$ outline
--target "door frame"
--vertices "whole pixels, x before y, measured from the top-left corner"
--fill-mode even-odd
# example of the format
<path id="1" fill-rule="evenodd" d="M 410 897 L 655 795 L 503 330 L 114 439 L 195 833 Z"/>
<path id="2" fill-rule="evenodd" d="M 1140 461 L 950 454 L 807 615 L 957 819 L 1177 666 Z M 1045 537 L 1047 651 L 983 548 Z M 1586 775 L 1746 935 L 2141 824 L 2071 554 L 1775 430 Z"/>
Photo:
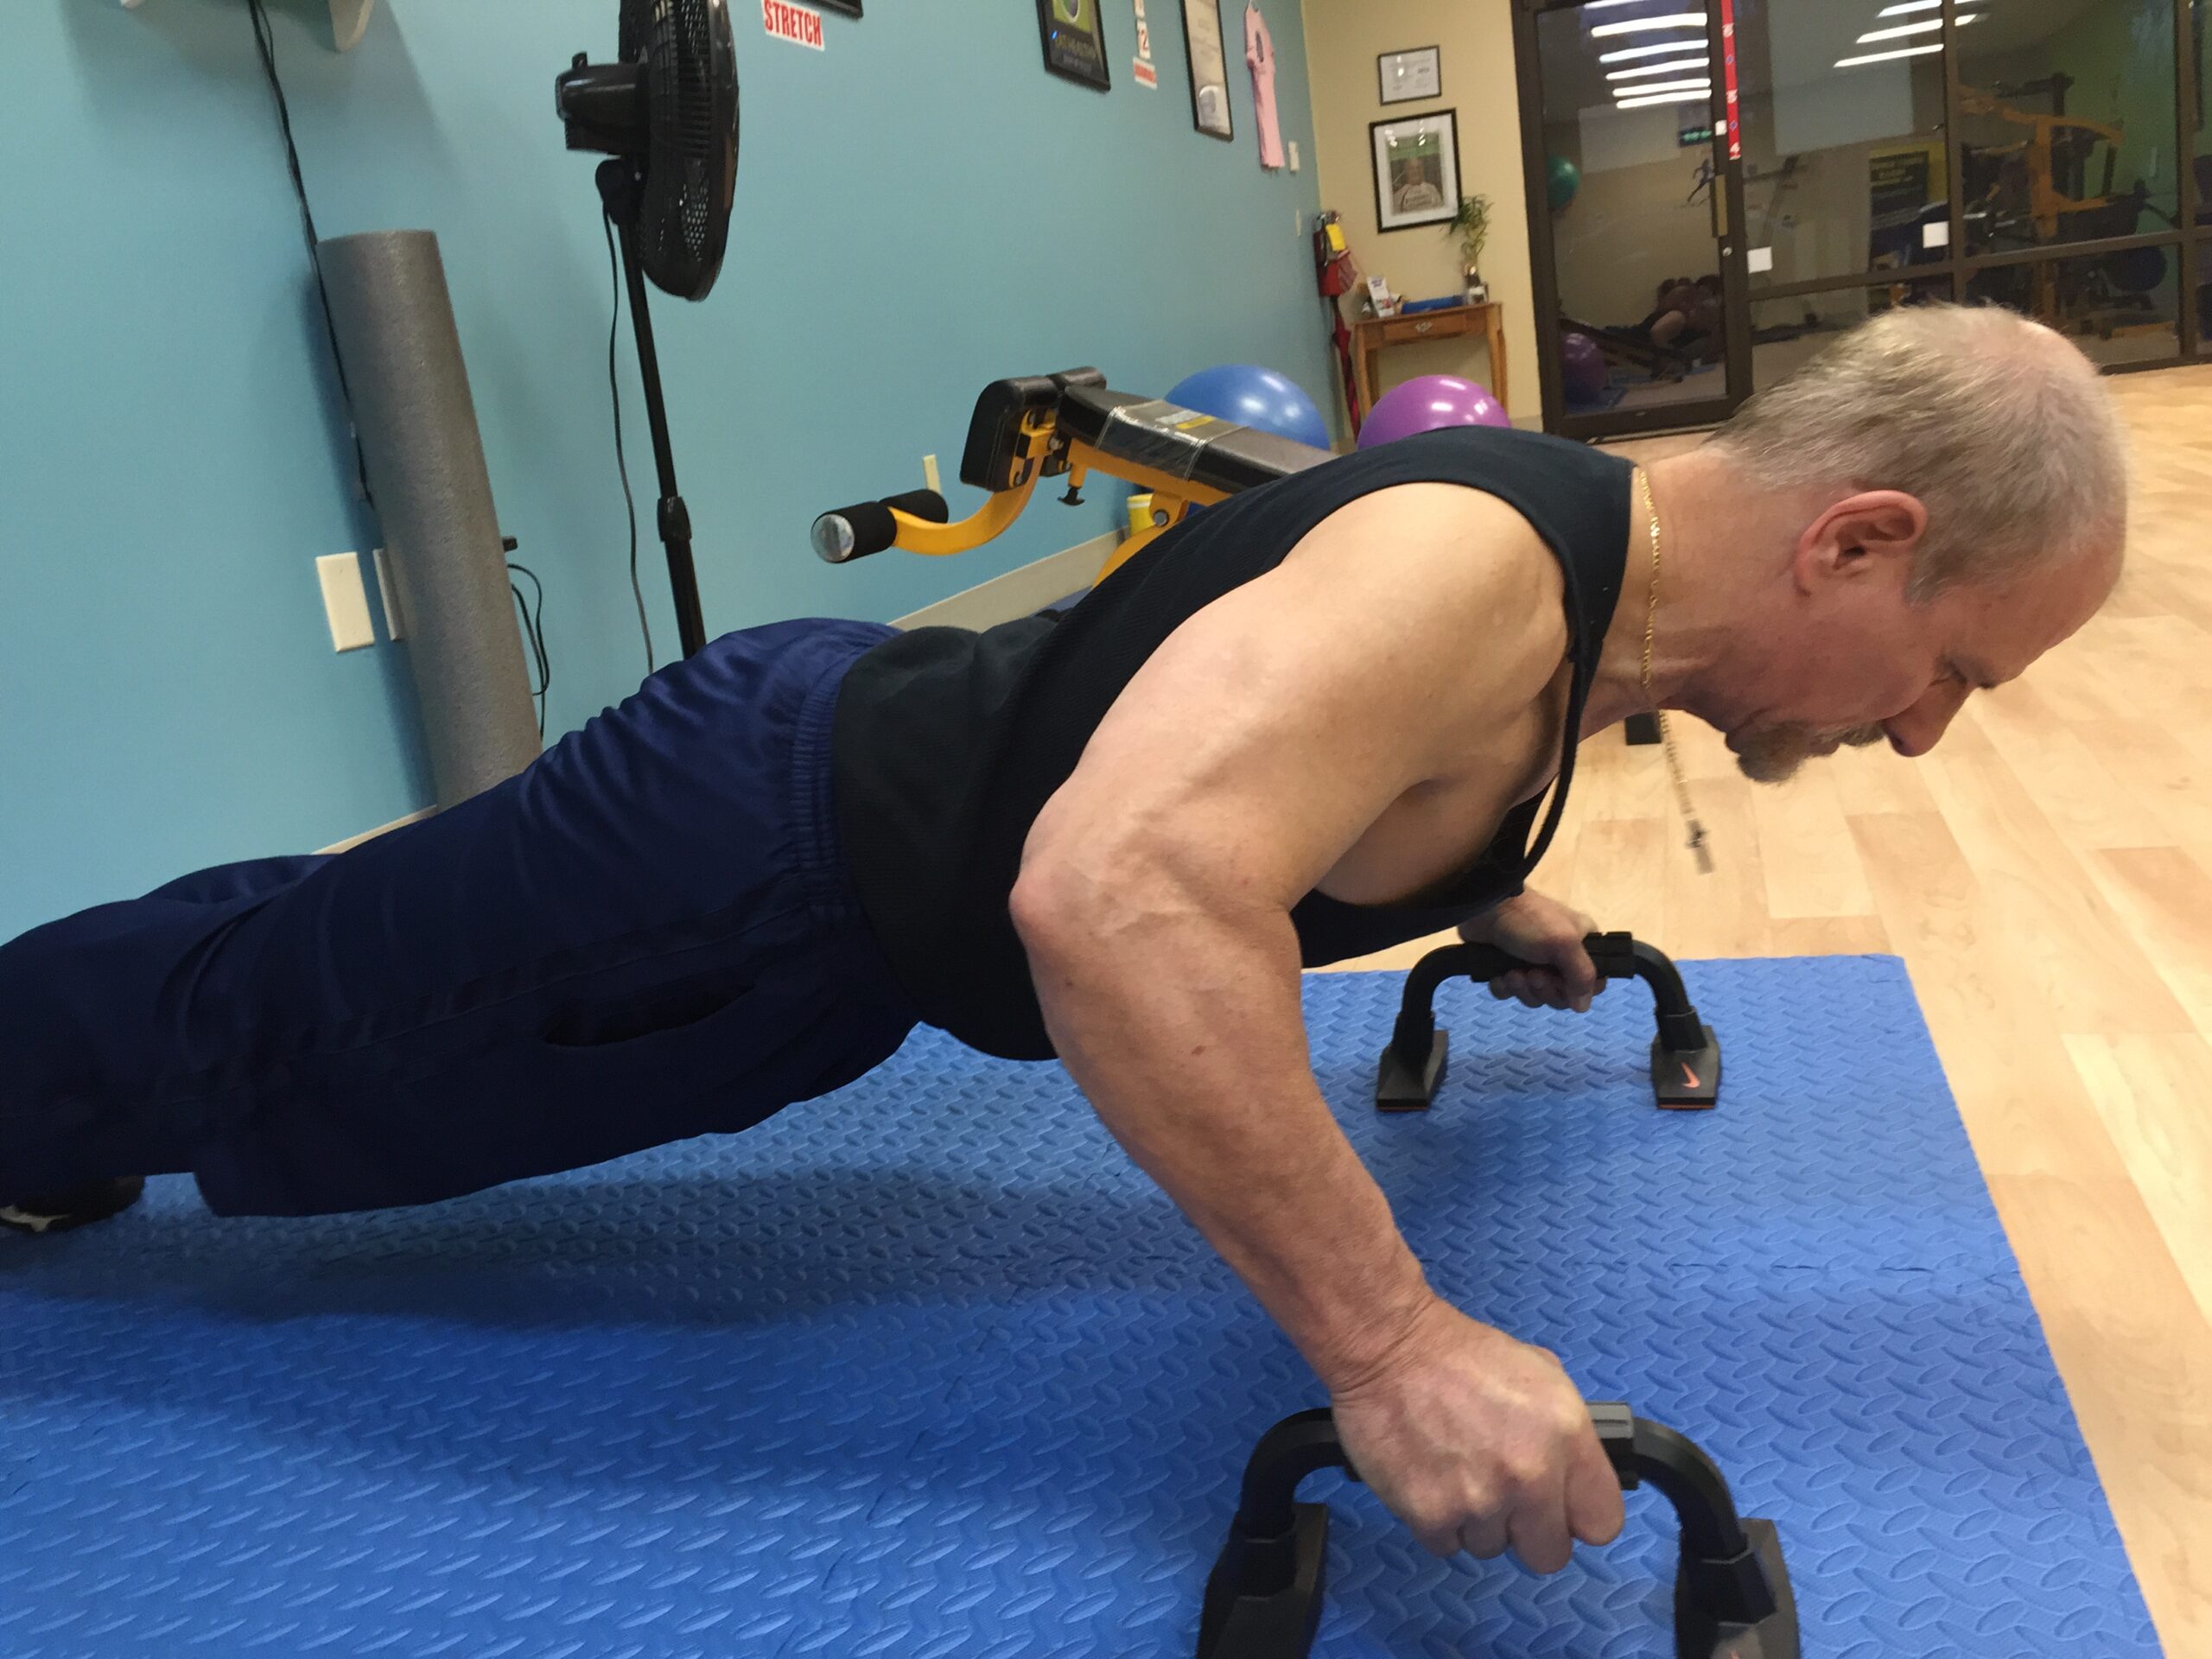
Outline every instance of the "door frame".
<path id="1" fill-rule="evenodd" d="M 1539 20 L 1544 13 L 1581 10 L 1590 0 L 1515 0 L 1515 55 L 1544 430 L 1587 441 L 1714 424 L 1726 417 L 1751 393 L 1750 302 L 1739 138 L 1727 98 L 1727 75 L 1715 75 L 1708 108 L 1714 192 L 1722 199 L 1725 222 L 1717 241 L 1722 296 L 1725 382 L 1719 395 L 1634 410 L 1576 415 L 1567 408 L 1557 343 L 1561 327 L 1544 134 Z M 1726 66 L 1733 52 L 1732 0 L 1700 0 L 1707 7 L 1709 53 L 1713 62 Z"/>

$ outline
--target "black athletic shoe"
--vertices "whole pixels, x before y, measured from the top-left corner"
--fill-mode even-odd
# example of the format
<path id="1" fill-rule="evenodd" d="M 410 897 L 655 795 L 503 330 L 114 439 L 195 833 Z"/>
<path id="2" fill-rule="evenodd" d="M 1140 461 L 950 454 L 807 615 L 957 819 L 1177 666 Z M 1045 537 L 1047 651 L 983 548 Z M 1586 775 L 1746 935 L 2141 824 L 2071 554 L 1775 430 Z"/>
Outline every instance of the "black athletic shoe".
<path id="1" fill-rule="evenodd" d="M 109 1218 L 130 1207 L 142 1196 L 143 1179 L 136 1177 L 96 1181 L 66 1191 L 0 1205 L 0 1227 L 33 1234 L 59 1233 Z"/>

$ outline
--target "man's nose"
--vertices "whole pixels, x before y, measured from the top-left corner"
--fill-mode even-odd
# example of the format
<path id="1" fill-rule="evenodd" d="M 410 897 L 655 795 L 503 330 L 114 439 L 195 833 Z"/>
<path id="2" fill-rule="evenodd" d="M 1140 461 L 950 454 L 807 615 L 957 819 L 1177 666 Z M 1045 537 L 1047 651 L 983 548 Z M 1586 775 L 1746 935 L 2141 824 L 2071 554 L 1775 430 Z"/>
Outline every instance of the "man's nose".
<path id="1" fill-rule="evenodd" d="M 1948 684 L 1932 688 L 1904 712 L 1881 723 L 1894 751 L 1910 759 L 1925 754 L 1937 745 L 1963 704 L 1969 688 Z"/>

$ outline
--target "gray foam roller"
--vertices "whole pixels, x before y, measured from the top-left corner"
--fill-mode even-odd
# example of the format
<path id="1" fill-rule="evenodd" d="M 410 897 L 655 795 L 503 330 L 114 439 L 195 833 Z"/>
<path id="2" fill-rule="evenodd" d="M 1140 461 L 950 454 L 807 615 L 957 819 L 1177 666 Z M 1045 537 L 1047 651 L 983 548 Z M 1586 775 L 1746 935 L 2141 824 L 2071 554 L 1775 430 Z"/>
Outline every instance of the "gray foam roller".
<path id="1" fill-rule="evenodd" d="M 435 235 L 401 230 L 345 236 L 320 244 L 324 275 L 375 504 L 398 597 L 441 807 L 450 806 L 518 772 L 537 755 L 540 746 L 505 560 L 463 358 Z"/>

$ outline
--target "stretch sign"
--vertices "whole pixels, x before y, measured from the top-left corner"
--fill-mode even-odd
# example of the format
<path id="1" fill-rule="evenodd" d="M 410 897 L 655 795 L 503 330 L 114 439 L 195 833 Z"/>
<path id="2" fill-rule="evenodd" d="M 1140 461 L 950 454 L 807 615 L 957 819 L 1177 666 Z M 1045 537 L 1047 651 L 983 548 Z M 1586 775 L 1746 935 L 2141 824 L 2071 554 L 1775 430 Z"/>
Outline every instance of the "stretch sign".
<path id="1" fill-rule="evenodd" d="M 819 13 L 786 0 L 762 0 L 762 13 L 765 29 L 768 35 L 819 51 L 824 49 L 822 17 Z"/>

